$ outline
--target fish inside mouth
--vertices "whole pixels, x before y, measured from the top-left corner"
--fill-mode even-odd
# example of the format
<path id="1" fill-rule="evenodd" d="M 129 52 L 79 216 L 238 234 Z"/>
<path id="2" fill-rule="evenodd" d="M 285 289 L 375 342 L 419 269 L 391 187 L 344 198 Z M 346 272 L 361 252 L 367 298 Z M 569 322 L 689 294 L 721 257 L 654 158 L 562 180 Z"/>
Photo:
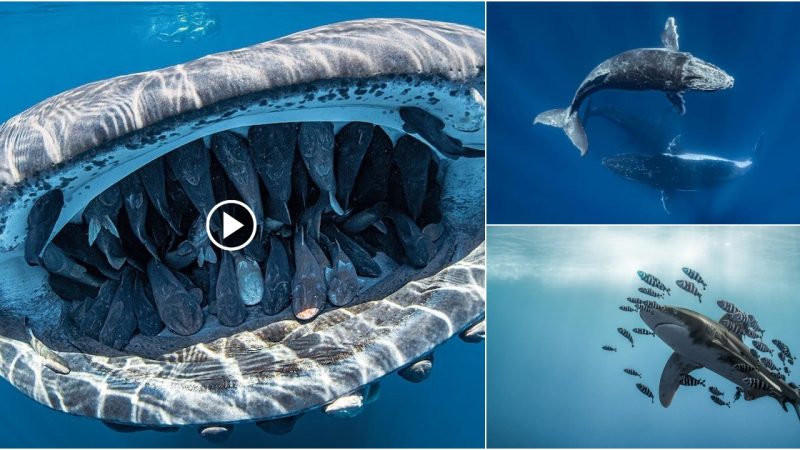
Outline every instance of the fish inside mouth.
<path id="1" fill-rule="evenodd" d="M 222 131 L 174 149 L 122 179 L 98 195 L 42 249 L 35 248 L 39 218 L 59 209 L 56 189 L 38 200 L 31 212 L 28 240 L 34 250 L 25 255 L 29 263 L 42 266 L 48 273 L 49 288 L 63 300 L 61 326 L 71 345 L 80 342 L 81 351 L 97 354 L 130 354 L 153 357 L 169 351 L 259 328 L 281 320 L 311 321 L 323 311 L 382 298 L 412 280 L 415 273 L 438 263 L 441 269 L 448 233 L 441 211 L 442 181 L 449 162 L 423 142 L 405 133 L 395 141 L 382 127 L 368 123 L 301 122 L 260 125 L 242 129 Z M 252 208 L 258 224 L 255 240 L 239 251 L 223 251 L 211 243 L 206 233 L 206 216 L 217 202 L 233 198 Z M 220 241 L 219 223 L 210 224 Z"/>

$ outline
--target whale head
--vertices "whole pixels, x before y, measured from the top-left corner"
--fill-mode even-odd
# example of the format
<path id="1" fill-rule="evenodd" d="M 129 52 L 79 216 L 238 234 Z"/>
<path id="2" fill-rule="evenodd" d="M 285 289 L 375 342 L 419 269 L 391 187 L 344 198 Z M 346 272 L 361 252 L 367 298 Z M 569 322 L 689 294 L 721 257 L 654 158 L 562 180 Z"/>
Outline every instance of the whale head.
<path id="1" fill-rule="evenodd" d="M 681 80 L 683 85 L 688 89 L 702 91 L 715 91 L 730 88 L 734 85 L 734 78 L 718 67 L 693 56 L 689 55 L 688 59 L 682 68 Z"/>

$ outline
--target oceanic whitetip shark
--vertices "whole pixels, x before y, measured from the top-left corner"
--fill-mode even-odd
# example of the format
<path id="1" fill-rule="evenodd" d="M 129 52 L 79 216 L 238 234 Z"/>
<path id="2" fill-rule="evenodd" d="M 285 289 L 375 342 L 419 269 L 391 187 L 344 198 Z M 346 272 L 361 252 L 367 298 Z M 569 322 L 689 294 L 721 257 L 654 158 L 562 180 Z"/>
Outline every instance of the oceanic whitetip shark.
<path id="1" fill-rule="evenodd" d="M 729 380 L 741 388 L 744 393 L 744 399 L 748 401 L 767 396 L 776 399 L 787 412 L 787 403 L 792 404 L 800 419 L 800 394 L 796 386 L 792 386 L 773 374 L 756 358 L 750 352 L 748 348 L 742 341 L 742 336 L 733 333 L 720 323 L 692 310 L 671 306 L 659 306 L 640 309 L 640 316 L 651 330 L 674 351 L 664 367 L 659 386 L 659 398 L 662 405 L 668 408 L 681 382 L 681 378 L 699 368 L 706 368 Z"/>

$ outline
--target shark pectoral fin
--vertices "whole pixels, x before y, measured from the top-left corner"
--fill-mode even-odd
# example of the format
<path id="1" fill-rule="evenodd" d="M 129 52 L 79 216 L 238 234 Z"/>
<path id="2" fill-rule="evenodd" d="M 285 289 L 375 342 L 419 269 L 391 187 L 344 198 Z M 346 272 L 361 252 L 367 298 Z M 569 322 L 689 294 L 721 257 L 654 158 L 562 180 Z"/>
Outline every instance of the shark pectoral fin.
<path id="1" fill-rule="evenodd" d="M 667 362 L 662 373 L 659 388 L 659 398 L 661 403 L 665 408 L 669 406 L 679 386 L 683 376 L 698 368 L 703 367 L 694 363 L 687 361 L 677 353 L 673 353 Z"/>
<path id="2" fill-rule="evenodd" d="M 677 26 L 674 17 L 669 17 L 666 22 L 663 30 L 660 37 L 661 41 L 665 48 L 674 51 L 679 51 L 679 36 L 677 32 Z"/>
<path id="3" fill-rule="evenodd" d="M 671 214 L 671 213 L 668 207 L 668 203 L 671 197 L 671 191 L 663 190 L 661 192 L 661 200 L 662 206 L 665 212 L 669 215 Z"/>
<path id="4" fill-rule="evenodd" d="M 666 92 L 667 97 L 675 108 L 679 115 L 684 115 L 686 111 L 685 102 L 683 96 L 683 92 Z"/>

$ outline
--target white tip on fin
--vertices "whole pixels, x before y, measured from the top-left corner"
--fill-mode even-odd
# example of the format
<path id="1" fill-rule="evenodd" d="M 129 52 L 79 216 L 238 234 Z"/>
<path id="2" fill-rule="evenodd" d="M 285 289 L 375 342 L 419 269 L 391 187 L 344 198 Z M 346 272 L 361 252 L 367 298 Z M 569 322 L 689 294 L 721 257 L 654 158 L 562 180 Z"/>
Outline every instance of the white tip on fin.
<path id="1" fill-rule="evenodd" d="M 661 41 L 664 47 L 670 50 L 675 51 L 679 51 L 679 36 L 677 32 L 677 26 L 674 17 L 669 17 L 666 22 L 663 30 L 661 34 Z"/>

